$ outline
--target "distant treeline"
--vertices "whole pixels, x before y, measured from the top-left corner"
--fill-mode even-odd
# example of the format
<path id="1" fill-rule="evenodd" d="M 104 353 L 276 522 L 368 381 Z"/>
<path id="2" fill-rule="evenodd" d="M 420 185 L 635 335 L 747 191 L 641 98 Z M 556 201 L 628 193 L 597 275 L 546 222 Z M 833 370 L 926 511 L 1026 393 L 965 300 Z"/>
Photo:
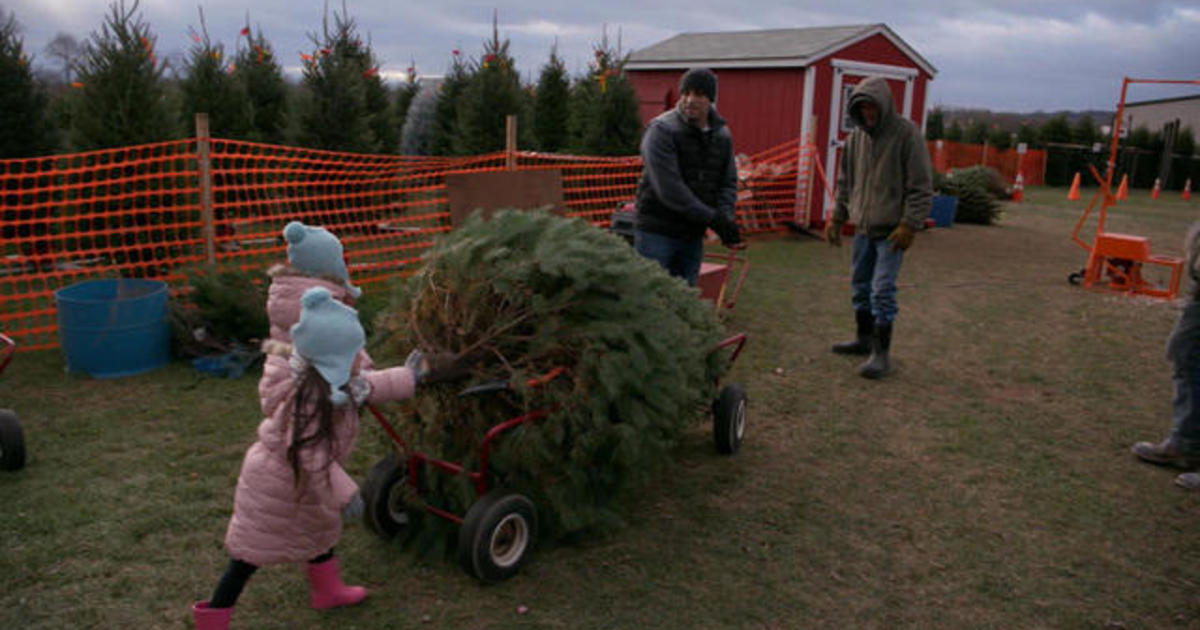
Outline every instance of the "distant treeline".
<path id="1" fill-rule="evenodd" d="M 158 57 L 155 35 L 139 13 L 137 1 L 114 0 L 104 21 L 83 43 L 62 32 L 42 52 L 58 70 L 34 70 L 24 48 L 17 15 L 0 10 L 0 111 L 0 158 L 24 157 L 142 144 L 193 136 L 195 113 L 207 112 L 212 136 L 349 152 L 424 155 L 471 155 L 504 149 L 506 116 L 517 116 L 520 148 L 594 155 L 636 154 L 641 125 L 636 96 L 623 71 L 625 57 L 602 36 L 586 74 L 571 77 L 553 47 L 534 84 L 524 84 L 494 22 L 492 36 L 475 56 L 453 50 L 443 79 L 427 85 L 414 66 L 407 68 L 405 81 L 393 88 L 380 77 L 380 62 L 346 10 L 316 17 L 319 25 L 308 34 L 313 50 L 302 55 L 303 71 L 299 82 L 285 80 L 281 65 L 263 29 L 246 26 L 231 46 L 210 39 L 202 9 L 187 54 Z"/>
<path id="2" fill-rule="evenodd" d="M 1024 142 L 1028 148 L 1047 149 L 1046 180 L 1047 185 L 1068 185 L 1077 171 L 1084 174 L 1083 181 L 1089 185 L 1094 181 L 1088 174 L 1088 165 L 1093 165 L 1103 175 L 1109 155 L 1111 139 L 1095 120 L 1111 120 L 1112 112 L 1096 112 L 1041 114 L 998 114 L 982 110 L 946 110 L 935 108 L 928 114 L 925 137 L 977 144 L 986 143 L 1004 150 Z M 1196 143 L 1194 130 L 1189 126 L 1152 130 L 1143 125 L 1130 130 L 1119 144 L 1117 174 L 1128 174 L 1132 186 L 1150 188 L 1158 178 L 1164 188 L 1181 188 L 1189 177 L 1200 182 L 1200 160 L 1195 158 Z"/>

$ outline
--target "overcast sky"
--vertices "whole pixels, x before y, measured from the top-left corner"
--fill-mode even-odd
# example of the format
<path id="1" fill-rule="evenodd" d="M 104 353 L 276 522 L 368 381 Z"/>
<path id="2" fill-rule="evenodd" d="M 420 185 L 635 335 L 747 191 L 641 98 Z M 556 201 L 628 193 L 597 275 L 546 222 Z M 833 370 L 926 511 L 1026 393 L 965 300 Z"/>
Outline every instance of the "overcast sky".
<path id="1" fill-rule="evenodd" d="M 556 40 L 571 73 L 584 72 L 593 47 L 605 32 L 626 51 L 646 47 L 682 32 L 706 32 L 877 23 L 885 23 L 937 69 L 929 105 L 980 107 L 1000 111 L 1115 110 L 1122 78 L 1200 79 L 1200 1 L 1127 0 L 830 0 L 819 2 L 804 0 L 605 0 L 581 2 L 507 0 L 493 4 L 455 0 L 346 0 L 347 9 L 382 61 L 384 76 L 399 77 L 412 62 L 423 76 L 446 72 L 453 48 L 478 58 L 484 40 L 491 36 L 492 5 L 498 10 L 500 36 L 508 39 L 525 81 L 533 82 Z M 250 24 L 261 27 L 288 71 L 298 75 L 301 52 L 312 52 L 310 34 L 320 29 L 323 0 L 205 0 L 197 4 L 178 0 L 142 0 L 138 9 L 156 37 L 159 57 L 182 52 L 192 45 L 188 27 L 199 29 L 198 5 L 203 7 L 211 39 L 232 49 L 249 10 Z M 110 6 L 106 0 L 7 0 L 2 6 L 17 16 L 28 51 L 39 65 L 51 63 L 42 49 L 61 31 L 84 40 L 99 29 Z M 1139 85 L 1127 97 L 1133 101 L 1200 93 L 1200 87 L 1182 89 Z M 330 10 L 341 10 L 343 0 L 332 0 Z"/>

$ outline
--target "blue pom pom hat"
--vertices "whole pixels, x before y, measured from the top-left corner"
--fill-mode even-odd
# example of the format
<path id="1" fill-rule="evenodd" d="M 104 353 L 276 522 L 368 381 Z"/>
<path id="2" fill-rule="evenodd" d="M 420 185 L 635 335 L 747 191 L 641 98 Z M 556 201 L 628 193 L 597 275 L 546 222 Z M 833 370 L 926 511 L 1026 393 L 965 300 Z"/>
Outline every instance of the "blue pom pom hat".
<path id="1" fill-rule="evenodd" d="M 331 400 L 335 406 L 344 405 L 350 397 L 340 388 L 349 381 L 356 356 L 365 347 L 365 335 L 356 310 L 333 298 L 328 289 L 321 287 L 312 287 L 302 295 L 302 308 L 299 322 L 290 328 L 294 351 L 316 369 L 331 386 Z"/>

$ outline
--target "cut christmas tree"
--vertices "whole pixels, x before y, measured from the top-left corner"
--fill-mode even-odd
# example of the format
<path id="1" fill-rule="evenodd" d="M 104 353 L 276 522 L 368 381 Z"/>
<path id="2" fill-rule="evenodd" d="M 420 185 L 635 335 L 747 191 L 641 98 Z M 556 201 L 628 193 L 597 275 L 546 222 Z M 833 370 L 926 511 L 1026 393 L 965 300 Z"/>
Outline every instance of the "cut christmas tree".
<path id="1" fill-rule="evenodd" d="M 516 491 L 535 502 L 544 533 L 553 537 L 613 523 L 612 500 L 620 491 L 661 470 L 682 434 L 718 396 L 713 383 L 728 366 L 729 355 L 715 349 L 723 334 L 709 303 L 700 301 L 696 290 L 667 275 L 657 263 L 638 256 L 624 241 L 583 221 L 544 213 L 504 210 L 485 220 L 477 214 L 427 250 L 422 269 L 397 288 L 376 326 L 373 352 L 379 364 L 398 363 L 414 347 L 426 353 L 450 352 L 471 357 L 471 377 L 465 382 L 423 387 L 393 415 L 396 427 L 411 451 L 461 464 L 478 471 L 482 438 L 494 425 L 534 410 L 547 410 L 549 415 L 513 428 L 496 439 L 486 471 L 488 486 Z M 419 493 L 383 491 L 404 474 L 401 452 L 378 464 L 364 485 L 368 525 L 380 534 L 393 534 L 419 516 L 424 502 L 461 515 L 476 501 L 475 488 L 466 476 L 419 469 Z M 421 527 L 409 527 L 423 549 L 440 543 L 450 531 L 438 519 L 424 518 Z M 460 396 L 462 389 L 500 380 L 511 387 L 483 395 Z"/>

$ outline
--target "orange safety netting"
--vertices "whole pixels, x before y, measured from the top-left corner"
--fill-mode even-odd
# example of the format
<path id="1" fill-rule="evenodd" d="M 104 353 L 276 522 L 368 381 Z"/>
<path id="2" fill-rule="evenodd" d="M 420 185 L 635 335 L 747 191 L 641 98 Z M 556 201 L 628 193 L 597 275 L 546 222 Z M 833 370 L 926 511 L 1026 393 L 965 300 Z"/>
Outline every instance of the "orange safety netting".
<path id="1" fill-rule="evenodd" d="M 1044 185 L 1046 150 L 1029 149 L 1022 155 L 1015 149 L 1000 150 L 988 145 L 967 144 L 946 140 L 927 140 L 927 146 L 935 171 L 944 173 L 952 169 L 965 168 L 982 165 L 996 169 L 1008 182 L 1015 182 L 1019 170 L 1025 186 Z"/>
<path id="2" fill-rule="evenodd" d="M 567 214 L 607 228 L 614 209 L 633 200 L 642 165 L 638 156 L 610 158 L 520 152 L 454 158 L 351 154 L 211 138 L 195 139 L 41 158 L 0 160 L 0 227 L 0 330 L 17 340 L 22 351 L 58 346 L 54 291 L 78 282 L 103 277 L 129 276 L 161 279 L 178 292 L 188 271 L 210 263 L 261 272 L 285 258 L 280 229 L 290 220 L 325 226 L 342 238 L 355 284 L 368 285 L 411 273 L 433 238 L 451 229 L 445 180 L 448 173 L 506 170 L 559 169 Z M 793 141 L 740 160 L 738 216 L 746 233 L 780 229 L 790 219 L 796 203 L 798 144 Z"/>

